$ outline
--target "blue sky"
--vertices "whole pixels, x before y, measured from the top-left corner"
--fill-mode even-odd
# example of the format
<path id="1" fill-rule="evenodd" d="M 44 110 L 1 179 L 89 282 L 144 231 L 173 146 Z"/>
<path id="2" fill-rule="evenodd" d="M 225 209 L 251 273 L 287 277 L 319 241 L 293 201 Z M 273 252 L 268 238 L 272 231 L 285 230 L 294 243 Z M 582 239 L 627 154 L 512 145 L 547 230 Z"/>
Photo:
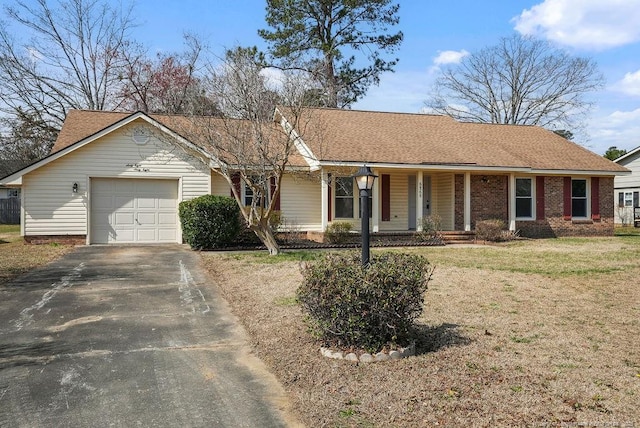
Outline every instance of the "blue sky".
<path id="1" fill-rule="evenodd" d="M 545 39 L 574 55 L 591 57 L 597 62 L 606 79 L 606 87 L 592 96 L 596 106 L 589 119 L 588 138 L 580 136 L 578 142 L 601 155 L 610 145 L 629 150 L 640 145 L 640 0 L 460 0 L 450 1 L 415 0 L 400 2 L 400 28 L 404 34 L 404 42 L 396 55 L 400 60 L 395 72 L 384 74 L 378 87 L 372 87 L 364 99 L 352 106 L 356 109 L 420 113 L 428 96 L 431 85 L 443 64 L 457 61 L 465 54 L 496 43 L 500 37 L 512 35 L 515 31 Z M 182 50 L 182 32 L 193 32 L 205 38 L 214 53 L 221 55 L 225 49 L 238 45 L 267 48 L 257 34 L 258 29 L 265 28 L 265 0 L 181 0 L 134 0 L 134 16 L 140 23 L 132 36 L 147 45 L 151 51 L 172 52 Z M 0 0 L 6 5 L 10 0 Z"/>

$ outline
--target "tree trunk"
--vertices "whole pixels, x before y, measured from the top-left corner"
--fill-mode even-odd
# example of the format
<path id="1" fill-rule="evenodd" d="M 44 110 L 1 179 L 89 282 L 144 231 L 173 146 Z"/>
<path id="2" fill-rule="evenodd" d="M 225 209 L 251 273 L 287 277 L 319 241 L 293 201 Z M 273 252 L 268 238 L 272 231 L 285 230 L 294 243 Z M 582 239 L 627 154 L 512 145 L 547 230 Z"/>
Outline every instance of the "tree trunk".
<path id="1" fill-rule="evenodd" d="M 275 238 L 273 231 L 269 225 L 260 223 L 250 227 L 250 228 L 267 248 L 270 255 L 278 255 L 280 252 L 280 248 Z"/>

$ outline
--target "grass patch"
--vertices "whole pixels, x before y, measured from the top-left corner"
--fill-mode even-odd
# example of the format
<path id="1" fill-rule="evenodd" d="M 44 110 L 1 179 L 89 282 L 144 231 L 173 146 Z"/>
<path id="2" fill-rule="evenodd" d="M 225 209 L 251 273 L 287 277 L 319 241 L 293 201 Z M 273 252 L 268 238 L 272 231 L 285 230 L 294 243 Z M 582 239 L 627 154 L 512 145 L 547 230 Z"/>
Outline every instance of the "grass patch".
<path id="1" fill-rule="evenodd" d="M 357 364 L 324 358 L 319 353 L 320 344 L 310 337 L 302 313 L 292 297 L 302 281 L 298 261 L 320 251 L 296 252 L 277 257 L 254 253 L 201 253 L 219 288 L 250 335 L 255 353 L 262 358 L 282 383 L 299 419 L 307 426 L 529 426 L 578 425 L 592 420 L 602 425 L 640 425 L 637 403 L 640 392 L 640 288 L 640 240 L 633 235 L 608 238 L 581 238 L 521 241 L 501 245 L 412 248 L 396 250 L 424 254 L 436 268 L 426 297 L 424 314 L 419 320 L 415 357 L 389 363 Z"/>
<path id="2" fill-rule="evenodd" d="M 12 233 L 16 233 L 19 234 L 20 230 L 20 225 L 14 225 L 0 224 L 0 234 Z"/>
<path id="3" fill-rule="evenodd" d="M 4 285 L 13 279 L 18 276 L 50 262 L 60 257 L 70 251 L 73 247 L 69 245 L 65 245 L 56 243 L 43 245 L 35 245 L 25 244 L 20 234 L 20 227 L 13 225 L 0 225 L 0 286 Z"/>
<path id="4" fill-rule="evenodd" d="M 319 259 L 323 250 L 296 250 L 292 251 L 283 251 L 276 256 L 270 256 L 267 252 L 263 251 L 239 252 L 231 254 L 228 256 L 236 260 L 243 260 L 248 262 L 252 262 L 264 264 L 276 264 L 294 261 L 300 262 L 301 261 L 311 261 Z"/>
<path id="5" fill-rule="evenodd" d="M 628 226 L 626 227 L 616 227 L 614 230 L 614 235 L 617 236 L 640 236 L 640 228 L 632 227 L 633 226 Z"/>

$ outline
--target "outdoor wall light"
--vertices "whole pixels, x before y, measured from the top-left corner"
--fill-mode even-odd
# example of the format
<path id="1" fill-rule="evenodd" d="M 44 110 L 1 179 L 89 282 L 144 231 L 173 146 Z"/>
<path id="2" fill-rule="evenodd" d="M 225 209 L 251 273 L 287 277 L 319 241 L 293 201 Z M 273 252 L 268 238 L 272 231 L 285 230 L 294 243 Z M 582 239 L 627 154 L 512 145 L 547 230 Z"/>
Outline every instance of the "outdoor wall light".
<path id="1" fill-rule="evenodd" d="M 485 184 L 489 182 L 489 180 L 487 176 L 483 176 L 481 180 L 483 184 L 484 182 Z"/>
<path id="2" fill-rule="evenodd" d="M 369 225 L 369 208 L 368 199 L 370 190 L 373 188 L 374 181 L 377 176 L 372 172 L 370 168 L 365 165 L 363 165 L 353 177 L 356 179 L 357 185 L 360 191 L 360 203 L 362 211 L 361 222 L 362 248 L 362 266 L 367 266 L 369 263 L 370 246 Z"/>
<path id="3" fill-rule="evenodd" d="M 78 191 L 78 183 L 73 183 L 72 188 L 73 193 L 77 193 Z"/>

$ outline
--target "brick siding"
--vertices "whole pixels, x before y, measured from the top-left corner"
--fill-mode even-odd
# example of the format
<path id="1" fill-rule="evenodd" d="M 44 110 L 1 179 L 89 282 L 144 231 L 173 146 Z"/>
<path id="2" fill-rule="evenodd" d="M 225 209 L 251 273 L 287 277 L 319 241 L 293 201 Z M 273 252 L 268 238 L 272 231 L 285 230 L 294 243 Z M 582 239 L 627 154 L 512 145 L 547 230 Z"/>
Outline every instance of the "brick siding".
<path id="1" fill-rule="evenodd" d="M 548 176 L 544 178 L 545 186 L 545 218 L 534 221 L 516 221 L 516 228 L 523 237 L 540 238 L 571 236 L 613 236 L 614 220 L 614 203 L 613 178 L 603 176 L 599 180 L 599 192 L 600 220 L 564 220 L 564 191 L 563 184 L 564 176 Z M 477 221 L 489 219 L 500 219 L 508 223 L 509 219 L 508 212 L 508 175 L 471 175 L 471 226 L 473 230 Z M 455 230 L 464 230 L 464 174 L 455 174 Z"/>

